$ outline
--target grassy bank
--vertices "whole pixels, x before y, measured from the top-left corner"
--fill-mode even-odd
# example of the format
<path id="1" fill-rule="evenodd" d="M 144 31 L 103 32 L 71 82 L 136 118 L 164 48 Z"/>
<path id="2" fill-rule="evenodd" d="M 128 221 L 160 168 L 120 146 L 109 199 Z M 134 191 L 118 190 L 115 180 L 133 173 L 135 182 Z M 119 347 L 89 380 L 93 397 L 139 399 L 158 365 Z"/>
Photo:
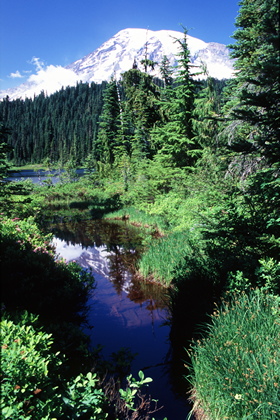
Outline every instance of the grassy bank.
<path id="1" fill-rule="evenodd" d="M 193 371 L 190 379 L 192 383 L 192 398 L 194 402 L 193 412 L 197 419 L 221 420 L 225 419 L 236 420 L 276 420 L 280 418 L 280 352 L 280 318 L 279 297 L 267 294 L 259 290 L 255 290 L 248 295 L 244 294 L 238 296 L 230 303 L 224 305 L 212 315 L 207 338 L 197 342 L 192 349 L 191 356 Z"/>
<path id="2" fill-rule="evenodd" d="M 40 164 L 28 164 L 21 166 L 11 165 L 9 169 L 11 171 L 16 171 L 33 170 L 35 171 L 40 170 L 48 170 L 50 169 L 46 166 L 48 165 Z"/>

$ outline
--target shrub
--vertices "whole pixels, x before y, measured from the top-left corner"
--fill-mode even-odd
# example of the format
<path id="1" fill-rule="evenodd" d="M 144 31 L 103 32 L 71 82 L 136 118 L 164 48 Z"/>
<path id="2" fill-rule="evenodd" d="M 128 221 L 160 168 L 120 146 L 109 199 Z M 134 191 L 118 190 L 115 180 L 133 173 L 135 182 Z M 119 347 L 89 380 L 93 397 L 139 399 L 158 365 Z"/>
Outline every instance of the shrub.
<path id="1" fill-rule="evenodd" d="M 238 270 L 235 272 L 230 272 L 229 271 L 225 290 L 227 295 L 243 292 L 248 292 L 250 288 L 253 288 L 257 286 L 262 290 L 276 295 L 280 293 L 280 263 L 272 258 L 263 258 L 258 261 L 259 265 L 251 277 L 251 279 L 245 278 L 244 273 Z"/>
<path id="2" fill-rule="evenodd" d="M 90 372 L 85 375 L 79 375 L 68 382 L 61 378 L 59 372 L 59 367 L 62 362 L 58 353 L 54 354 L 52 350 L 53 336 L 33 327 L 37 317 L 25 314 L 22 321 L 17 324 L 7 319 L 2 319 L 1 324 L 2 349 L 1 372 L 2 391 L 1 406 L 2 418 L 15 420 L 30 419 L 42 420 L 57 419 L 66 419 L 85 418 L 96 420 L 103 420 L 108 416 L 104 410 L 106 399 L 104 391 L 99 387 L 99 380 L 96 374 Z"/>
<path id="3" fill-rule="evenodd" d="M 51 236 L 42 234 L 31 218 L 22 221 L 18 219 L 10 220 L 2 217 L 0 229 L 1 294 L 1 301 L 9 312 L 26 310 L 40 316 L 40 320 L 48 332 L 53 333 L 56 339 L 55 345 L 78 363 L 80 357 L 87 352 L 87 338 L 80 329 L 80 325 L 84 321 L 87 311 L 86 305 L 89 293 L 94 287 L 94 280 L 91 273 L 81 269 L 76 263 L 72 262 L 68 264 L 61 260 L 56 259 L 54 249 L 50 243 Z"/>
<path id="4" fill-rule="evenodd" d="M 36 332 L 32 324 L 37 318 L 29 318 L 26 325 L 16 324 L 10 320 L 2 319 L 1 324 L 2 357 L 1 364 L 1 412 L 4 419 L 45 419 L 49 418 L 48 414 L 55 411 L 54 407 L 58 404 L 58 395 L 55 390 L 55 386 L 51 382 L 49 372 L 49 368 L 51 364 L 53 373 L 61 363 L 58 357 L 49 351 L 53 342 L 51 335 L 40 331 Z"/>
<path id="5" fill-rule="evenodd" d="M 93 288 L 94 280 L 91 275 L 83 270 L 75 263 L 66 264 L 64 261 L 56 259 L 54 249 L 50 243 L 51 235 L 42 234 L 31 218 L 24 220 L 10 220 L 3 218 L 0 230 L 0 239 L 2 286 L 2 299 L 8 310 L 25 309 L 35 314 L 39 314 L 49 320 L 60 321 L 75 321 L 81 318 L 77 315 L 84 308 L 89 292 Z"/>
<path id="6" fill-rule="evenodd" d="M 1 330 L 1 345 L 2 349 L 1 368 L 1 394 L 0 407 L 3 420 L 21 420 L 25 419 L 32 420 L 67 420 L 80 419 L 103 420 L 109 417 L 111 410 L 115 419 L 124 419 L 150 418 L 149 414 L 155 411 L 151 407 L 151 399 L 143 396 L 139 389 L 153 380 L 150 378 L 145 378 L 143 372 L 139 372 L 139 380 L 134 379 L 131 374 L 126 379 L 126 386 L 122 388 L 114 382 L 102 384 L 99 379 L 97 373 L 91 372 L 79 375 L 67 381 L 62 377 L 60 368 L 63 358 L 60 354 L 52 352 L 53 339 L 51 334 L 47 334 L 36 325 L 38 317 L 24 313 L 14 323 L 6 314 L 2 319 L 0 324 Z"/>

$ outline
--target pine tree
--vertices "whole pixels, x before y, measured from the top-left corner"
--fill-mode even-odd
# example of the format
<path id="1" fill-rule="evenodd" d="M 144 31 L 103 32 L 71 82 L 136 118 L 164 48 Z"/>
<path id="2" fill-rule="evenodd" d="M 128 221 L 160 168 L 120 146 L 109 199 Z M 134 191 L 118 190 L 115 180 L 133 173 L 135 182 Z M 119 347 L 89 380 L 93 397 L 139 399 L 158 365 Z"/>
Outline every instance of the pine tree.
<path id="1" fill-rule="evenodd" d="M 126 127 L 130 129 L 131 154 L 133 154 L 136 159 L 147 157 L 151 157 L 150 132 L 151 129 L 160 118 L 157 102 L 157 99 L 159 95 L 158 87 L 153 82 L 152 76 L 146 73 L 141 72 L 138 68 L 133 68 L 123 74 L 123 78 L 122 82 L 124 90 L 125 99 L 124 108 L 124 113 L 126 121 Z"/>
<path id="2" fill-rule="evenodd" d="M 162 104 L 162 108 L 165 119 L 165 123 L 157 126 L 153 132 L 153 144 L 158 153 L 157 158 L 169 164 L 182 167 L 194 165 L 197 146 L 194 140 L 193 117 L 196 85 L 192 77 L 190 52 L 188 47 L 187 38 L 188 31 L 184 28 L 184 34 L 182 39 L 176 39 L 175 42 L 179 43 L 178 68 L 177 76 L 172 88 L 168 90 L 168 95 L 166 95 Z"/>
<path id="3" fill-rule="evenodd" d="M 164 88 L 168 88 L 167 87 L 172 85 L 173 79 L 172 74 L 173 76 L 173 70 L 170 65 L 170 62 L 167 56 L 165 55 L 164 54 L 160 67 L 160 71 L 161 77 L 164 83 Z"/>
<path id="4" fill-rule="evenodd" d="M 9 167 L 9 165 L 7 161 L 7 153 L 11 151 L 11 147 L 7 145 L 7 139 L 9 132 L 9 130 L 5 127 L 3 123 L 0 123 L 0 185 L 1 191 L 0 189 L 1 192 L 4 186 L 3 179 L 7 176 L 7 172 Z"/>
<path id="5" fill-rule="evenodd" d="M 120 106 L 119 101 L 116 80 L 111 80 L 108 84 L 104 94 L 102 113 L 100 117 L 99 128 L 97 140 L 94 146 L 94 155 L 96 160 L 108 164 L 112 165 L 114 163 L 115 155 L 115 151 L 118 146 L 117 139 L 121 124 L 120 115 Z"/>
<path id="6" fill-rule="evenodd" d="M 197 93 L 194 103 L 195 106 L 194 113 L 193 125 L 195 133 L 195 139 L 201 148 L 207 148 L 214 152 L 216 151 L 218 144 L 217 136 L 219 131 L 221 115 L 220 102 L 218 95 L 215 79 L 209 76 L 206 66 L 204 72 L 207 76 L 204 87 Z"/>
<path id="7" fill-rule="evenodd" d="M 279 38 L 279 5 L 278 0 L 241 0 L 240 9 L 236 22 L 237 29 L 233 36 L 236 40 L 235 44 L 231 45 L 233 58 L 235 58 L 236 78 L 231 87 L 231 99 L 232 109 L 230 109 L 229 117 L 233 121 L 229 128 L 235 127 L 232 135 L 234 140 L 233 145 L 235 149 L 244 153 L 250 153 L 256 156 L 264 156 L 269 163 L 275 163 L 280 162 L 280 83 L 279 77 L 280 71 Z"/>

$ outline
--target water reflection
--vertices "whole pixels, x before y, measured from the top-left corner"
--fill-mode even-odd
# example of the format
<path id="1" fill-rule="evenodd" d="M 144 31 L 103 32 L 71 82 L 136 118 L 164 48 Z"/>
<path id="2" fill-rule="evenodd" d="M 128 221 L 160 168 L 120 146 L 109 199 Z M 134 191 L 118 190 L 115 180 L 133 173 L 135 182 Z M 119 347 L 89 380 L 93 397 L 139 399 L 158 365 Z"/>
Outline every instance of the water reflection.
<path id="1" fill-rule="evenodd" d="M 131 228 L 124 223 L 109 223 L 103 220 L 53 225 L 52 230 L 56 235 L 55 244 L 57 252 L 68 261 L 74 260 L 85 269 L 92 269 L 97 285 L 89 301 L 91 308 L 88 321 L 93 328 L 86 331 L 90 337 L 93 346 L 100 344 L 105 347 L 103 353 L 106 358 L 121 348 L 130 348 L 131 352 L 138 354 L 132 365 L 132 374 L 136 376 L 139 370 L 144 370 L 146 376 L 150 376 L 154 379 L 149 388 L 152 397 L 159 400 L 160 404 L 164 404 L 164 409 L 153 417 L 159 420 L 167 416 L 169 420 L 182 420 L 186 418 L 188 410 L 186 403 L 175 394 L 170 379 L 169 373 L 171 357 L 169 338 L 170 328 L 166 321 L 168 317 L 168 312 L 166 308 L 166 290 L 155 284 L 145 282 L 136 277 L 135 266 L 141 252 L 141 232 L 135 228 Z"/>
<path id="2" fill-rule="evenodd" d="M 125 249 L 119 246 L 114 245 L 110 247 L 106 245 L 89 247 L 85 247 L 81 244 L 74 244 L 55 237 L 53 241 L 57 254 L 67 261 L 76 261 L 82 267 L 86 269 L 91 268 L 94 273 L 102 276 L 110 281 L 117 295 L 121 296 L 123 292 L 129 300 L 137 304 L 142 305 L 150 312 L 159 309 L 165 310 L 166 306 L 166 294 L 164 289 L 153 283 L 147 283 L 139 279 L 135 274 L 135 265 L 139 254 L 133 249 Z"/>
<path id="3" fill-rule="evenodd" d="M 8 177 L 5 179 L 8 181 L 16 181 L 16 182 L 20 181 L 29 180 L 33 183 L 42 185 L 46 184 L 55 184 L 62 181 L 65 176 L 66 172 L 62 169 L 58 170 L 45 170 L 41 169 L 35 170 L 29 169 L 31 170 L 8 171 Z M 77 178 L 84 175 L 84 169 L 78 169 L 75 171 Z"/>
<path id="4" fill-rule="evenodd" d="M 100 220 L 98 221 L 89 221 L 81 223 L 70 223 L 57 225 L 53 226 L 53 230 L 56 235 L 63 239 L 56 238 L 54 241 L 58 254 L 67 260 L 75 260 L 84 268 L 91 267 L 94 272 L 102 275 L 112 282 L 116 292 L 119 296 L 123 292 L 127 293 L 127 298 L 136 303 L 143 304 L 148 301 L 147 307 L 151 310 L 159 308 L 164 309 L 166 306 L 166 293 L 164 289 L 158 285 L 145 282 L 137 277 L 135 271 L 135 267 L 141 252 L 141 239 L 137 229 L 129 229 L 125 223 L 110 223 Z M 78 245 L 75 241 L 79 241 Z"/>

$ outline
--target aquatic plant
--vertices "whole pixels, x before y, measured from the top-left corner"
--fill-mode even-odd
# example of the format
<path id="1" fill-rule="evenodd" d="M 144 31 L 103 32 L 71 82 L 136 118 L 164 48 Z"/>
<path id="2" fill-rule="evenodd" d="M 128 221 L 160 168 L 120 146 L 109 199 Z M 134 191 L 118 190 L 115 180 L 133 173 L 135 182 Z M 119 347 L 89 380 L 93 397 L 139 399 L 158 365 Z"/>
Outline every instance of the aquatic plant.
<path id="1" fill-rule="evenodd" d="M 176 268 L 182 264 L 186 256 L 192 254 L 192 248 L 189 241 L 189 236 L 188 232 L 175 232 L 167 236 L 152 242 L 150 246 L 144 254 L 143 254 L 139 263 L 139 271 L 143 277 L 147 277 L 151 276 L 156 280 L 168 286 L 176 275 Z"/>

